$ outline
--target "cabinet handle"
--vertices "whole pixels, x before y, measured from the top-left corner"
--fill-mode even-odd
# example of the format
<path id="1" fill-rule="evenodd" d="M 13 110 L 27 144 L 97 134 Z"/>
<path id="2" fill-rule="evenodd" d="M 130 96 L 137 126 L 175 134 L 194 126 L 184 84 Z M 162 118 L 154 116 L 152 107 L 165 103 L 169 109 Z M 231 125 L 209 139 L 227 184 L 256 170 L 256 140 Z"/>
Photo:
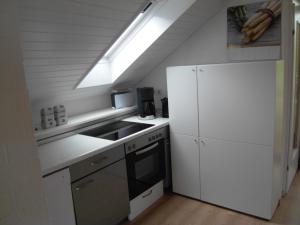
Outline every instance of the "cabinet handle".
<path id="1" fill-rule="evenodd" d="M 198 143 L 198 139 L 194 139 L 194 142 L 197 143 Z"/>
<path id="2" fill-rule="evenodd" d="M 152 190 L 151 190 L 146 194 L 141 197 L 144 198 L 145 198 L 151 195 L 152 194 Z"/>
<path id="3" fill-rule="evenodd" d="M 205 144 L 207 143 L 203 140 L 200 141 L 203 146 L 207 145 Z"/>
<path id="4" fill-rule="evenodd" d="M 79 185 L 74 189 L 77 191 L 79 191 L 87 186 L 89 186 L 87 185 L 94 182 L 94 180 L 92 179 L 90 180 L 89 180 Z"/>
<path id="5" fill-rule="evenodd" d="M 156 143 L 142 150 L 138 151 L 134 154 L 139 155 L 140 155 L 148 152 L 157 147 L 159 144 L 157 141 Z"/>

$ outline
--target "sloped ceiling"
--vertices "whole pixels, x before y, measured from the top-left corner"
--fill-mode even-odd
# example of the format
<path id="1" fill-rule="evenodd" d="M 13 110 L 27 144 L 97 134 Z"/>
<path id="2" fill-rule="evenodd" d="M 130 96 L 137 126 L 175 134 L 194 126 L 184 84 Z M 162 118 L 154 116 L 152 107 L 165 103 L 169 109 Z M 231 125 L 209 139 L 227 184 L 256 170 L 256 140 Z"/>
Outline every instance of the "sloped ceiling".
<path id="1" fill-rule="evenodd" d="M 222 8 L 224 4 L 224 0 L 197 0 L 192 7 L 188 10 L 157 40 L 132 66 L 131 65 L 128 69 L 114 84 L 117 87 L 123 88 L 135 86 L 138 83 L 146 76 L 155 68 L 167 57 L 173 52 L 189 37 L 204 24 L 207 20 L 218 12 Z"/>
<path id="2" fill-rule="evenodd" d="M 145 4 L 147 0 L 25 0 L 19 0 L 22 44 L 25 73 L 30 96 L 32 102 L 38 102 L 51 98 L 55 98 L 60 100 L 73 99 L 99 95 L 109 92 L 111 85 L 91 88 L 73 89 L 88 71 L 111 44 L 129 24 Z M 171 26 L 165 34 L 160 38 L 118 79 L 114 85 L 125 87 L 131 87 L 136 84 L 147 75 L 204 23 L 219 10 L 223 4 L 223 0 L 198 0 L 180 19 Z"/>
<path id="3" fill-rule="evenodd" d="M 73 99 L 102 94 L 108 91 L 110 85 L 102 87 L 75 90 L 73 89 L 86 72 L 130 23 L 145 5 L 146 0 L 24 0 L 19 0 L 19 6 L 22 44 L 25 73 L 30 96 L 32 103 L 47 99 L 56 98 L 60 100 Z"/>

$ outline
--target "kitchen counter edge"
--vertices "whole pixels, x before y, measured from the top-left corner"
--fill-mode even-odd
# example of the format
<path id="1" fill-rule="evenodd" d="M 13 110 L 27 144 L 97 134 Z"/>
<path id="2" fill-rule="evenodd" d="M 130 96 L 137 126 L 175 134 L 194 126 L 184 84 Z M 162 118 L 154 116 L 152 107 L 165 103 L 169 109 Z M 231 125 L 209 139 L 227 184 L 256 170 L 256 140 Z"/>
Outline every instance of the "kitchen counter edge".
<path id="1" fill-rule="evenodd" d="M 169 118 L 157 118 L 153 120 L 140 120 L 137 116 L 133 116 L 122 120 L 124 121 L 151 124 L 155 125 L 139 132 L 133 134 L 119 140 L 115 141 L 111 141 L 99 138 L 91 137 L 83 135 L 77 134 L 63 139 L 39 146 L 38 148 L 42 175 L 44 177 L 54 173 L 70 166 L 76 163 L 96 155 L 132 140 L 138 137 L 169 125 Z M 80 150 L 74 155 L 66 156 L 69 148 L 66 147 L 66 144 L 71 138 L 76 139 L 84 139 L 87 141 L 93 141 L 94 143 L 93 149 L 88 149 Z M 56 148 L 60 148 L 61 145 L 61 150 Z"/>

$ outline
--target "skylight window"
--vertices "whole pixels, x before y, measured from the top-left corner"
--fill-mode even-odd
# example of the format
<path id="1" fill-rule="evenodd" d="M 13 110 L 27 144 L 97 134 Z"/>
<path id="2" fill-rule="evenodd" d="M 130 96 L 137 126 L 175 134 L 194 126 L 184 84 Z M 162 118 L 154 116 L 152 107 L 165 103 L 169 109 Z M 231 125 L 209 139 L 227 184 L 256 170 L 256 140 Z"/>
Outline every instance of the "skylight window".
<path id="1" fill-rule="evenodd" d="M 99 61 L 88 73 L 85 77 L 79 84 L 77 88 L 91 87 L 113 83 L 139 58 L 164 32 L 190 7 L 196 0 L 151 0 L 142 11 L 103 56 Z"/>

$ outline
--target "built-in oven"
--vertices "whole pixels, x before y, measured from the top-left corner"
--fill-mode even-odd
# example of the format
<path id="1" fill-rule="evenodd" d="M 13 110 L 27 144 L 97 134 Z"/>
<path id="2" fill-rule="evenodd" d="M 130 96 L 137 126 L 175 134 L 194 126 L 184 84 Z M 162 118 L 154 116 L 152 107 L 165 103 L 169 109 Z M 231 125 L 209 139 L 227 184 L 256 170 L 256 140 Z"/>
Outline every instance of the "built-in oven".
<path id="1" fill-rule="evenodd" d="M 130 201 L 136 197 L 164 179 L 166 175 L 166 151 L 165 147 L 166 145 L 165 141 L 167 135 L 166 128 L 163 128 L 141 137 L 135 139 L 125 144 L 126 154 L 126 159 L 128 182 Z"/>

